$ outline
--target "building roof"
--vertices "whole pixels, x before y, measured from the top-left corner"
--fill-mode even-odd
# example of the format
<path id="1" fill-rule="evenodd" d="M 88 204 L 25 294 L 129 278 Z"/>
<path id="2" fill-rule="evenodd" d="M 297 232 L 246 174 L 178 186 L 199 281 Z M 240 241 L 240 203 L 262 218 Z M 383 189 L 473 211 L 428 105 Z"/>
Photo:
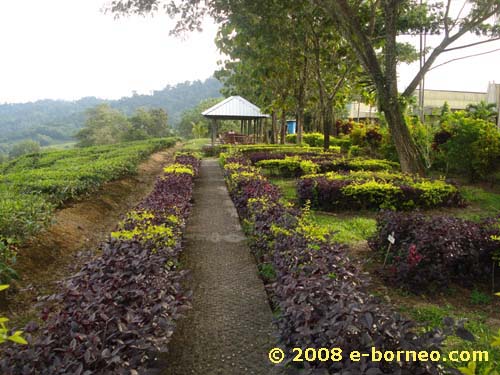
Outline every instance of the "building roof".
<path id="1" fill-rule="evenodd" d="M 232 96 L 204 111 L 202 115 L 208 118 L 225 119 L 249 119 L 266 118 L 270 116 L 262 113 L 259 107 L 258 107 L 247 100 L 239 96 Z"/>

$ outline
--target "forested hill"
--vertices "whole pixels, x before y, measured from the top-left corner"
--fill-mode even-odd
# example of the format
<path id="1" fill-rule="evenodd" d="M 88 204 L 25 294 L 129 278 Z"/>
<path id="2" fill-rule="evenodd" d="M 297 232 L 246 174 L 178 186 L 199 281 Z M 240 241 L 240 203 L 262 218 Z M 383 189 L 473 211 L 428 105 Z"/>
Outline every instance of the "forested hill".
<path id="1" fill-rule="evenodd" d="M 129 115 L 136 109 L 140 107 L 155 107 L 164 109 L 168 112 L 170 126 L 175 126 L 179 121 L 182 112 L 197 105 L 201 100 L 221 96 L 219 91 L 222 86 L 215 78 L 209 78 L 203 82 L 199 81 L 181 83 L 174 86 L 167 86 L 162 90 L 154 91 L 152 95 L 134 95 L 130 97 L 125 97 L 118 100 L 106 100 L 93 97 L 88 97 L 75 101 L 51 100 L 42 100 L 34 102 L 19 104 L 6 104 L 0 105 L 0 152 L 5 151 L 9 145 L 23 140 L 30 139 L 40 142 L 41 146 L 71 141 L 73 136 L 82 125 L 85 119 L 85 110 L 102 103 L 109 103 L 112 107 L 120 110 Z"/>

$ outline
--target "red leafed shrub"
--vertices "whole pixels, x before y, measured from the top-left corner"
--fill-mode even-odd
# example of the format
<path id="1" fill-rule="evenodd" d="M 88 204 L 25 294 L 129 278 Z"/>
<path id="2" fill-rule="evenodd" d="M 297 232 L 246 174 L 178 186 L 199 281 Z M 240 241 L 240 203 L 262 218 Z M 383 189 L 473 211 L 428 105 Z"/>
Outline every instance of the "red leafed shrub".
<path id="1" fill-rule="evenodd" d="M 313 373 L 358 374 L 404 374 L 429 375 L 441 373 L 437 365 L 431 362 L 371 362 L 363 356 L 359 362 L 350 361 L 347 353 L 354 350 L 368 354 L 374 345 L 378 350 L 439 350 L 440 344 L 445 337 L 440 331 L 435 330 L 417 335 L 414 322 L 405 319 L 372 296 L 366 290 L 366 279 L 347 255 L 346 246 L 332 243 L 329 239 L 315 236 L 314 227 L 301 212 L 282 203 L 279 191 L 269 187 L 270 183 L 255 171 L 243 166 L 224 169 L 231 195 L 252 243 L 252 248 L 262 270 L 266 271 L 267 288 L 273 305 L 279 313 L 276 319 L 281 341 L 286 348 L 342 348 L 344 355 L 342 361 L 318 361 L 307 363 Z M 414 252 L 412 262 L 419 258 Z M 246 178 L 238 177 L 245 172 Z M 319 368 L 324 371 L 313 372 Z"/>
<path id="2" fill-rule="evenodd" d="M 385 212 L 380 214 L 377 220 L 378 233 L 369 242 L 370 248 L 380 255 L 381 259 L 387 258 L 388 267 L 382 270 L 383 274 L 389 283 L 405 288 L 415 293 L 420 293 L 432 290 L 442 290 L 448 287 L 451 282 L 460 284 L 467 287 L 478 281 L 485 281 L 491 273 L 492 256 L 498 244 L 490 237 L 498 231 L 490 220 L 481 223 L 477 223 L 466 220 L 448 216 L 437 216 L 427 217 L 420 213 L 406 214 L 391 212 Z M 393 233 L 396 241 L 387 255 L 388 245 L 388 236 Z"/>

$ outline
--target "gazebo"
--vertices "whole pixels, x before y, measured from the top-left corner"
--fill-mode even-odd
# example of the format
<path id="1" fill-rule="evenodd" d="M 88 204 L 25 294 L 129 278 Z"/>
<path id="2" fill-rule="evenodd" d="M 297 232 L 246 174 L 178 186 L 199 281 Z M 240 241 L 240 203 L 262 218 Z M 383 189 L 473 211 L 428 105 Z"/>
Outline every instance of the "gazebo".
<path id="1" fill-rule="evenodd" d="M 218 121 L 225 120 L 241 120 L 240 130 L 242 134 L 233 134 L 232 141 L 240 143 L 249 143 L 247 141 L 253 134 L 253 144 L 264 132 L 262 120 L 270 116 L 261 112 L 260 108 L 240 96 L 231 96 L 203 112 L 202 115 L 211 120 L 211 134 L 212 146 L 214 145 L 218 132 Z"/>

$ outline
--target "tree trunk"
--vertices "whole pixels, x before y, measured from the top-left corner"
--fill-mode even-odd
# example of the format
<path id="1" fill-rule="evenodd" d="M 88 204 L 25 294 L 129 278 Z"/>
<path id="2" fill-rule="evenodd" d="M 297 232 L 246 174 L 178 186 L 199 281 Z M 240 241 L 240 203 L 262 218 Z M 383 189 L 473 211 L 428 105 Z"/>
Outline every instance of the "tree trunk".
<path id="1" fill-rule="evenodd" d="M 333 110 L 332 106 L 327 105 L 324 109 L 323 112 L 323 122 L 324 132 L 323 130 L 324 138 L 324 142 L 323 147 L 326 152 L 329 149 L 330 145 L 330 137 L 332 125 L 333 114 Z"/>
<path id="2" fill-rule="evenodd" d="M 272 126 L 271 143 L 274 144 L 276 143 L 277 137 L 277 115 L 275 111 L 273 111 L 272 114 Z"/>
<path id="3" fill-rule="evenodd" d="M 285 110 L 282 110 L 281 119 L 281 131 L 280 144 L 285 144 L 286 136 L 286 125 L 287 127 L 286 118 L 286 114 Z"/>
<path id="4" fill-rule="evenodd" d="M 381 98 L 381 108 L 384 114 L 392 136 L 400 162 L 402 171 L 406 173 L 412 173 L 424 176 L 425 172 L 424 166 L 420 155 L 406 124 L 399 104 L 397 101 L 383 100 Z"/>
<path id="5" fill-rule="evenodd" d="M 300 105 L 299 106 L 297 116 L 297 144 L 301 145 L 302 143 L 302 139 L 304 120 L 304 107 Z"/>

